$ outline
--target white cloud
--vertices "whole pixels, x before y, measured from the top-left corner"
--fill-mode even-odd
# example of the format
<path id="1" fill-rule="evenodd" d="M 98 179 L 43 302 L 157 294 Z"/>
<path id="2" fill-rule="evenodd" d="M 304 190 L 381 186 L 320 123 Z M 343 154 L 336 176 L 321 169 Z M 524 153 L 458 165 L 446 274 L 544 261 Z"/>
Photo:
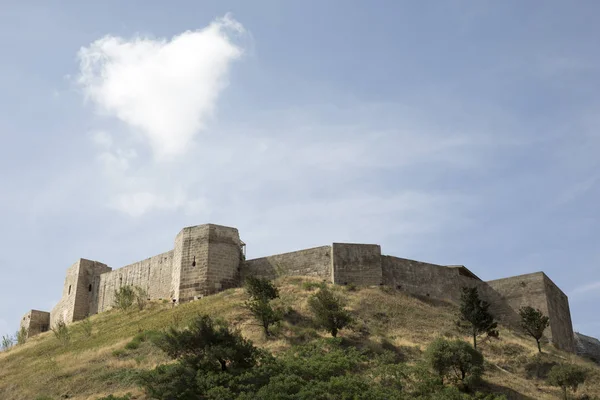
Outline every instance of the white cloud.
<path id="1" fill-rule="evenodd" d="M 142 135 L 149 143 L 157 159 L 167 159 L 185 152 L 194 137 L 206 124 L 214 109 L 218 95 L 228 83 L 227 76 L 231 62 L 242 56 L 242 49 L 232 42 L 233 35 L 245 32 L 243 26 L 227 15 L 223 18 L 218 19 L 202 30 L 185 32 L 169 40 L 140 37 L 129 40 L 112 36 L 106 36 L 79 50 L 80 69 L 79 82 L 87 98 L 95 104 L 100 112 L 117 118 Z"/>

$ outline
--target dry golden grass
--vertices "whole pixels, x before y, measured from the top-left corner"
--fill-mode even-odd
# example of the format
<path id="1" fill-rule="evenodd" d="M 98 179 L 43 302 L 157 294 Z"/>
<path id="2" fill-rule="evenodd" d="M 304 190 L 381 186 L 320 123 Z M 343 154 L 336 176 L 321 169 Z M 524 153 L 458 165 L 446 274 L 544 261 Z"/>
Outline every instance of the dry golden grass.
<path id="1" fill-rule="evenodd" d="M 79 323 L 71 324 L 72 340 L 68 347 L 63 347 L 50 331 L 31 339 L 27 343 L 0 354 L 0 399 L 13 400 L 59 399 L 66 395 L 75 400 L 93 400 L 109 394 L 122 395 L 130 391 L 136 400 L 146 399 L 130 378 L 131 369 L 150 369 L 161 363 L 168 361 L 162 353 L 146 341 L 137 349 L 125 350 L 125 345 L 138 333 L 147 330 L 161 330 L 171 326 L 184 326 L 199 314 L 206 314 L 226 320 L 255 344 L 276 354 L 295 344 L 306 342 L 326 335 L 314 329 L 307 303 L 308 297 L 317 290 L 307 290 L 306 282 L 319 283 L 313 278 L 287 277 L 277 281 L 280 291 L 279 306 L 294 310 L 275 331 L 275 338 L 265 339 L 261 329 L 242 306 L 246 296 L 243 289 L 233 289 L 193 302 L 174 307 L 167 303 L 152 303 L 146 310 L 125 313 L 110 311 L 90 318 L 95 329 L 92 337 L 86 337 Z M 428 343 L 436 337 L 461 337 L 454 324 L 457 311 L 455 306 L 427 299 L 419 299 L 391 289 L 376 287 L 362 287 L 355 290 L 331 285 L 329 286 L 344 297 L 356 320 L 352 329 L 343 330 L 339 335 L 358 347 L 374 350 L 391 349 L 397 352 L 403 360 L 410 363 L 419 359 Z M 534 340 L 502 328 L 500 338 L 482 341 L 478 346 L 485 356 L 487 365 L 485 379 L 491 390 L 507 394 L 508 399 L 556 399 L 561 395 L 558 389 L 546 386 L 542 379 L 528 378 L 528 368 L 537 352 Z M 580 392 L 600 396 L 600 368 L 575 356 L 546 346 L 542 361 L 548 363 L 566 361 L 586 365 L 595 373 Z"/>

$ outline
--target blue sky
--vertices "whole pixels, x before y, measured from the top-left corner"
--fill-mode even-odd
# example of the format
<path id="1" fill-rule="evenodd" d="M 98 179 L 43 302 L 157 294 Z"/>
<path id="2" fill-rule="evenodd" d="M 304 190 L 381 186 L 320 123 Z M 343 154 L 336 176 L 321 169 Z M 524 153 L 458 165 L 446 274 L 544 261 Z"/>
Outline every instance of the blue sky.
<path id="1" fill-rule="evenodd" d="M 115 268 L 167 250 L 182 227 L 210 222 L 238 227 L 250 258 L 342 241 L 380 243 L 384 253 L 441 264 L 463 264 L 485 280 L 544 270 L 569 296 L 575 329 L 599 338 L 600 262 L 599 236 L 600 160 L 600 61 L 597 48 L 599 3 L 593 1 L 528 3 L 518 1 L 392 2 L 312 1 L 190 1 L 0 2 L 0 244 L 0 335 L 16 331 L 20 316 L 31 308 L 50 310 L 60 297 L 65 271 L 79 257 L 100 260 Z"/>

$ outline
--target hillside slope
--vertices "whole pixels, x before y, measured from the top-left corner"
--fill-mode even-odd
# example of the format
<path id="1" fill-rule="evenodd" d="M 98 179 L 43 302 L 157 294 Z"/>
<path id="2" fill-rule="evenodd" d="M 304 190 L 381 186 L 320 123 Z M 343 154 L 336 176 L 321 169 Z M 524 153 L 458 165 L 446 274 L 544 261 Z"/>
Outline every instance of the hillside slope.
<path id="1" fill-rule="evenodd" d="M 146 399 L 131 379 L 131 369 L 148 369 L 168 360 L 160 351 L 147 342 L 134 349 L 125 349 L 126 344 L 138 333 L 147 330 L 160 330 L 170 326 L 184 326 L 200 313 L 224 319 L 259 346 L 267 349 L 276 354 L 296 344 L 310 341 L 326 334 L 317 331 L 312 324 L 306 301 L 312 293 L 315 281 L 308 278 L 287 277 L 276 282 L 281 291 L 281 304 L 294 310 L 276 331 L 276 337 L 267 340 L 242 305 L 247 298 L 243 289 L 233 289 L 193 302 L 176 306 L 168 303 L 153 303 L 143 311 L 118 312 L 114 310 L 91 317 L 93 332 L 88 338 L 81 323 L 71 324 L 72 340 L 65 348 L 50 331 L 30 339 L 27 343 L 0 354 L 0 399 L 28 400 L 43 399 L 96 399 L 102 395 L 133 393 L 136 399 Z M 343 330 L 339 336 L 358 347 L 374 350 L 391 349 L 399 354 L 404 361 L 409 363 L 420 359 L 427 344 L 436 337 L 443 336 L 448 338 L 461 336 L 455 327 L 457 308 L 452 305 L 427 299 L 419 299 L 389 288 L 372 287 L 352 289 L 330 285 L 333 289 L 344 296 L 357 322 L 353 330 Z M 518 333 L 501 328 L 499 339 L 483 340 L 479 346 L 488 363 L 484 377 L 488 391 L 506 394 L 509 399 L 560 399 L 560 391 L 533 376 L 532 361 L 537 352 L 535 342 Z M 545 346 L 544 360 L 546 364 L 568 361 L 585 365 L 592 369 L 593 375 L 578 392 L 600 396 L 600 368 L 573 355 Z"/>

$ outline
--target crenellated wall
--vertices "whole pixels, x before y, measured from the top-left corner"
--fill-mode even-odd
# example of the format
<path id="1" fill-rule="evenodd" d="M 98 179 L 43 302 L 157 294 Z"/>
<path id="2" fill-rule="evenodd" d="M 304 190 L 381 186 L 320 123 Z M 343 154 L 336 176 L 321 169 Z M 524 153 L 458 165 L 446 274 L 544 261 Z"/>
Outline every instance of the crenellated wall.
<path id="1" fill-rule="evenodd" d="M 244 261 L 241 241 L 236 228 L 212 224 L 185 227 L 175 236 L 174 249 L 115 270 L 100 262 L 80 259 L 67 270 L 61 299 L 50 314 L 34 310 L 30 311 L 22 321 L 33 335 L 60 320 L 70 323 L 109 309 L 113 306 L 115 290 L 124 285 L 138 286 L 146 290 L 150 299 L 168 299 L 172 302 L 186 302 L 233 287 L 239 287 L 248 275 L 272 279 L 282 276 L 311 276 L 340 285 L 386 285 L 419 296 L 456 303 L 460 301 L 461 287 L 476 287 L 481 297 L 490 303 L 490 310 L 499 321 L 514 328 L 519 328 L 518 309 L 525 304 L 537 308 L 550 317 L 551 325 L 545 334 L 557 347 L 569 351 L 575 350 L 568 298 L 544 273 L 537 273 L 484 282 L 463 266 L 444 266 L 380 254 L 381 246 L 374 244 L 335 243 L 328 245 Z"/>

